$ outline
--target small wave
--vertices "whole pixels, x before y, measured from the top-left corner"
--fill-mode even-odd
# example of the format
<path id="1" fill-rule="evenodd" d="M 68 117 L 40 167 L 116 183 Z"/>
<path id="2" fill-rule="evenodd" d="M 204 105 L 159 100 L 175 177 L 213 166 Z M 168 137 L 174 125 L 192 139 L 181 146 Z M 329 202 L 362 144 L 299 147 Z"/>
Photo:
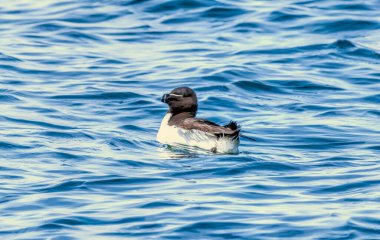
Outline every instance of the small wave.
<path id="1" fill-rule="evenodd" d="M 81 32 L 77 31 L 67 31 L 65 32 L 61 32 L 60 31 L 59 36 L 69 37 L 68 38 L 73 40 L 76 41 L 80 40 L 100 42 L 101 43 L 106 43 L 107 41 L 103 38 L 94 34 L 84 33 L 82 30 Z"/>
<path id="2" fill-rule="evenodd" d="M 155 202 L 151 202 L 144 204 L 138 207 L 142 208 L 147 209 L 164 208 L 177 207 L 182 206 L 182 204 L 180 204 L 172 202 L 167 202 L 157 201 L 153 201 Z"/>
<path id="3" fill-rule="evenodd" d="M 247 13 L 246 11 L 240 8 L 228 7 L 212 7 L 206 11 L 202 12 L 200 16 L 206 18 L 214 18 L 218 19 L 231 18 Z"/>
<path id="4" fill-rule="evenodd" d="M 229 169 L 225 171 L 218 173 L 218 175 L 230 176 L 243 174 L 247 172 L 256 171 L 290 171 L 296 171 L 300 169 L 300 167 L 295 164 L 280 163 L 270 162 L 259 162 L 261 163 L 247 164 L 240 167 L 234 167 L 233 169 Z"/>
<path id="5" fill-rule="evenodd" d="M 380 182 L 379 180 L 362 180 L 364 181 L 359 181 L 350 183 L 346 183 L 334 186 L 322 187 L 318 189 L 312 191 L 313 194 L 340 194 L 343 192 L 350 192 L 354 191 L 359 192 L 363 191 L 364 192 L 368 190 L 368 188 L 370 188 L 374 186 L 379 186 Z"/>
<path id="6" fill-rule="evenodd" d="M 49 197 L 41 199 L 35 202 L 37 203 L 37 204 L 42 206 L 46 205 L 59 207 L 62 206 L 67 206 L 75 208 L 84 207 L 89 204 L 89 201 L 88 200 L 80 199 L 73 199 L 68 197 L 60 196 L 52 196 L 54 197 Z"/>
<path id="7" fill-rule="evenodd" d="M 331 54 L 334 56 L 349 57 L 351 58 L 354 57 L 366 58 L 376 60 L 380 60 L 380 55 L 377 51 L 360 46 L 358 46 L 351 41 L 346 39 L 341 39 L 329 44 L 316 44 L 286 48 L 279 49 L 277 48 L 270 49 L 248 50 L 241 50 L 235 54 L 242 55 L 281 55 L 303 54 L 308 53 L 309 56 L 311 52 L 316 51 L 316 52 L 324 50 L 337 50 L 334 52 L 327 52 L 327 57 Z M 350 65 L 341 63 L 335 63 L 324 62 L 322 63 L 314 64 L 314 66 L 329 68 L 333 69 L 339 67 L 350 67 Z M 292 59 L 281 59 L 279 60 L 274 60 L 273 63 L 292 62 Z"/>
<path id="8" fill-rule="evenodd" d="M 0 54 L 0 62 L 4 61 L 7 62 L 22 62 L 22 60 L 18 58 L 8 55 L 1 53 Z"/>
<path id="9" fill-rule="evenodd" d="M 67 180 L 63 182 L 56 184 L 55 185 L 37 189 L 37 190 L 34 191 L 43 192 L 50 192 L 48 193 L 57 192 L 74 191 L 77 190 L 83 190 L 88 189 L 84 186 L 85 182 L 86 181 L 82 181 L 78 180 L 79 181 L 73 180 Z"/>
<path id="10" fill-rule="evenodd" d="M 343 111 L 331 110 L 333 111 L 326 111 L 322 113 L 315 115 L 315 117 L 332 117 L 343 116 L 347 116 L 347 114 Z"/>
<path id="11" fill-rule="evenodd" d="M 301 14 L 294 14 L 288 13 L 281 11 L 275 11 L 271 13 L 269 17 L 269 21 L 276 22 L 281 22 L 292 21 L 300 19 L 303 19 L 309 17 L 309 15 Z"/>
<path id="12" fill-rule="evenodd" d="M 234 192 L 223 191 L 216 193 L 211 193 L 207 195 L 214 196 L 221 196 L 233 198 L 244 199 L 248 200 L 250 199 L 254 199 L 258 201 L 261 200 L 282 199 L 291 198 L 291 196 L 283 194 L 275 194 L 273 193 L 269 194 L 251 191 L 242 191 L 238 193 Z"/>
<path id="13" fill-rule="evenodd" d="M 218 92 L 223 92 L 225 93 L 230 91 L 230 90 L 227 86 L 219 85 L 212 85 L 210 86 L 200 87 L 195 90 L 198 92 L 211 92 L 209 91 Z M 204 79 L 208 77 L 206 77 L 201 78 Z M 220 81 L 218 78 L 216 81 Z"/>
<path id="14" fill-rule="evenodd" d="M 338 40 L 331 44 L 329 45 L 333 48 L 342 49 L 349 49 L 354 48 L 357 46 L 354 43 L 346 39 L 341 39 L 343 40 Z"/>
<path id="15" fill-rule="evenodd" d="M 32 147 L 28 146 L 27 146 L 19 144 L 7 142 L 0 141 L 0 149 L 10 150 L 13 149 L 28 149 Z"/>
<path id="16" fill-rule="evenodd" d="M 200 48 L 196 49 L 192 48 L 190 49 L 178 49 L 166 51 L 168 53 L 204 53 L 211 52 L 214 50 L 210 48 Z"/>
<path id="17" fill-rule="evenodd" d="M 95 13 L 91 14 L 82 14 L 77 16 L 73 16 L 73 14 L 70 14 L 70 16 L 60 18 L 60 21 L 72 23 L 99 23 L 115 19 L 116 18 L 121 17 L 121 15 L 117 14 L 112 14 L 98 13 Z"/>
<path id="18" fill-rule="evenodd" d="M 368 110 L 367 113 L 377 116 L 380 116 L 380 110 Z"/>
<path id="19" fill-rule="evenodd" d="M 368 96 L 367 96 L 363 98 L 360 99 L 362 100 L 378 104 L 380 101 L 380 94 L 376 94 Z"/>
<path id="20" fill-rule="evenodd" d="M 373 50 L 369 49 L 359 48 L 360 49 L 356 49 L 345 54 L 349 55 L 348 56 L 364 58 L 371 59 L 375 60 L 380 60 L 380 53 L 377 52 Z M 378 62 L 380 61 L 376 61 Z"/>
<path id="21" fill-rule="evenodd" d="M 198 222 L 181 227 L 175 231 L 178 232 L 193 232 L 198 233 L 206 231 L 224 231 L 228 229 L 239 229 L 240 231 L 243 229 L 248 229 L 252 227 L 252 225 L 247 223 L 243 223 L 227 221 L 220 221 L 222 222 L 214 221 L 206 222 L 198 221 Z"/>
<path id="22" fill-rule="evenodd" d="M 94 140 L 95 138 L 92 136 L 91 135 L 79 132 L 57 131 L 42 131 L 38 133 L 39 135 L 49 137 L 55 138 L 59 138 L 76 139 L 81 138 Z"/>
<path id="23" fill-rule="evenodd" d="M 23 119 L 8 117 L 0 117 L 0 119 L 3 118 L 4 120 L 13 122 L 23 124 L 33 125 L 42 127 L 58 129 L 67 129 L 67 130 L 71 129 L 75 129 L 75 127 L 73 127 L 62 125 L 55 124 L 42 121 L 31 120 Z"/>
<path id="24" fill-rule="evenodd" d="M 12 95 L 8 94 L 2 94 L 0 90 L 0 102 L 9 103 L 15 102 L 19 102 L 22 101 L 18 98 Z"/>
<path id="25" fill-rule="evenodd" d="M 128 99 L 141 98 L 142 96 L 136 93 L 130 92 L 111 92 L 107 93 L 89 94 L 67 95 L 57 95 L 50 97 L 53 99 L 75 99 L 94 100 L 121 100 Z"/>
<path id="26" fill-rule="evenodd" d="M 328 47 L 328 44 L 312 44 L 310 45 L 300 46 L 288 48 L 273 48 L 267 49 L 247 50 L 243 50 L 236 53 L 236 54 L 241 55 L 247 55 L 268 54 L 279 55 L 286 54 L 290 55 L 292 54 L 301 53 L 324 50 Z"/>
<path id="27" fill-rule="evenodd" d="M 146 128 L 133 125 L 129 124 L 125 124 L 127 125 L 123 125 L 118 128 L 120 128 L 124 130 L 132 131 L 137 132 L 141 132 L 139 133 L 146 132 L 147 132 L 147 129 Z"/>
<path id="28" fill-rule="evenodd" d="M 301 168 L 295 164 L 286 163 L 270 162 L 266 162 L 256 162 L 240 165 L 234 165 L 233 167 L 229 168 L 220 167 L 201 169 L 185 171 L 178 172 L 169 176 L 174 177 L 183 177 L 195 179 L 201 177 L 201 178 L 206 175 L 221 176 L 221 177 L 226 176 L 230 176 L 243 175 L 246 173 L 250 173 L 253 171 L 261 172 L 264 171 L 296 171 Z"/>
<path id="29" fill-rule="evenodd" d="M 327 91 L 329 90 L 334 91 L 338 91 L 343 90 L 345 89 L 335 86 L 333 86 L 325 84 L 321 84 L 314 82 L 306 80 L 286 81 L 279 80 L 275 81 L 267 81 L 274 84 L 283 89 L 300 90 L 305 91 L 309 90 L 310 91 Z"/>
<path id="30" fill-rule="evenodd" d="M 269 33 L 274 31 L 268 26 L 262 23 L 258 22 L 243 22 L 237 24 L 233 27 L 236 32 L 243 33 L 249 33 L 253 32 L 262 33 Z"/>
<path id="31" fill-rule="evenodd" d="M 192 17 L 172 17 L 174 18 L 167 19 L 161 22 L 164 24 L 179 24 L 190 23 L 194 22 L 194 18 Z"/>
<path id="32" fill-rule="evenodd" d="M 339 40 L 331 44 L 331 47 L 336 48 L 341 51 L 340 52 L 338 52 L 344 56 L 351 57 L 355 57 L 366 58 L 376 60 L 380 60 L 380 53 L 372 49 L 366 48 L 363 46 L 355 45 L 352 41 L 346 40 Z"/>
<path id="33" fill-rule="evenodd" d="M 81 160 L 85 158 L 83 156 L 70 153 L 62 152 L 51 152 L 47 155 L 52 156 L 57 159 L 70 160 Z"/>
<path id="34" fill-rule="evenodd" d="M 364 143 L 366 142 L 361 141 L 357 141 L 350 139 L 339 139 L 327 138 L 317 137 L 313 138 L 311 137 L 309 138 L 305 138 L 302 143 L 288 144 L 287 148 L 288 146 L 289 148 L 304 149 L 312 149 L 316 151 L 318 150 L 339 149 L 345 148 L 348 146 L 352 146 L 359 145 Z M 321 114 L 317 116 L 319 117 L 323 117 L 332 116 L 330 115 L 332 114 Z M 345 116 L 343 115 L 332 115 L 333 116 Z"/>
<path id="35" fill-rule="evenodd" d="M 76 226 L 83 226 L 90 225 L 94 226 L 101 225 L 126 224 L 131 223 L 137 223 L 146 221 L 148 219 L 145 217 L 129 217 L 117 219 L 118 218 L 113 218 L 109 219 L 105 218 L 100 218 L 88 217 L 79 215 L 75 215 L 75 216 L 66 217 L 54 218 L 48 220 L 47 219 L 45 224 L 39 228 L 41 228 L 45 229 L 46 225 L 50 225 L 54 227 L 63 228 L 69 227 L 67 228 L 73 228 Z"/>
<path id="36" fill-rule="evenodd" d="M 0 64 L 0 69 L 3 69 L 7 70 L 24 74 L 39 75 L 54 75 L 56 72 L 52 70 L 48 70 L 32 69 L 25 68 L 13 66 L 13 65 L 4 64 Z"/>
<path id="37" fill-rule="evenodd" d="M 203 7 L 211 6 L 216 3 L 215 2 L 210 0 L 198 1 L 200 0 L 173 0 L 169 1 L 165 1 L 161 3 L 146 8 L 145 10 L 146 12 L 155 13 L 171 12 L 181 10 L 188 10 L 195 9 Z"/>
<path id="38" fill-rule="evenodd" d="M 374 21 L 361 20 L 353 19 L 343 19 L 345 20 L 327 21 L 325 20 L 321 22 L 317 23 L 313 23 L 313 25 L 309 27 L 311 28 L 313 33 L 330 33 L 335 34 L 339 32 L 361 31 L 369 30 L 380 29 L 380 24 Z"/>
<path id="39" fill-rule="evenodd" d="M 143 185 L 147 183 L 151 184 L 154 183 L 160 183 L 165 182 L 168 180 L 164 178 L 124 178 L 126 177 L 118 178 L 113 177 L 107 179 L 99 180 L 87 181 L 84 185 L 91 187 L 97 187 L 109 185 L 112 186 L 116 184 L 127 185 Z"/>
<path id="40" fill-rule="evenodd" d="M 102 59 L 95 62 L 97 63 L 95 64 L 100 65 L 114 65 L 125 64 L 125 61 L 120 60 L 116 59 Z"/>
<path id="41" fill-rule="evenodd" d="M 33 29 L 40 31 L 40 30 L 50 32 L 58 31 L 63 29 L 67 27 L 61 24 L 55 23 L 40 23 L 42 24 L 38 24 L 34 26 L 33 25 Z"/>
<path id="42" fill-rule="evenodd" d="M 238 81 L 234 83 L 233 84 L 233 85 L 240 88 L 245 91 L 252 92 L 264 92 L 281 94 L 285 94 L 286 92 L 283 90 L 277 87 L 263 82 L 257 81 Z"/>
<path id="43" fill-rule="evenodd" d="M 126 6 L 132 5 L 144 3 L 148 1 L 151 1 L 149 0 L 132 0 L 124 2 L 123 6 L 124 5 L 128 5 Z"/>
<path id="44" fill-rule="evenodd" d="M 368 11 L 375 10 L 372 7 L 367 4 L 363 3 L 341 3 L 343 4 L 338 4 L 333 6 L 332 8 L 335 9 L 343 10 L 356 11 Z"/>

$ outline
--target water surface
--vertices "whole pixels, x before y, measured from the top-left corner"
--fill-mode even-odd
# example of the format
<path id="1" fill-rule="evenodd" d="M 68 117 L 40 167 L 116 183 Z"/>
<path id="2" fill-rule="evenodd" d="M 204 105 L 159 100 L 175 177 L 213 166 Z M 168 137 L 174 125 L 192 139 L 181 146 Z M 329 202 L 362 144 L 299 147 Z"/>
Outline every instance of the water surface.
<path id="1" fill-rule="evenodd" d="M 380 237 L 380 169 L 379 160 L 380 142 L 379 111 L 380 93 L 380 5 L 377 0 L 327 1 L 306 0 L 264 1 L 237 0 L 123 0 L 97 1 L 50 0 L 38 1 L 14 0 L 3 2 L 0 7 L 0 179 L 0 234 L 2 239 L 350 239 L 376 239 Z M 240 155 L 218 155 L 186 149 L 166 148 L 155 141 L 155 135 L 167 107 L 159 101 L 162 94 L 176 87 L 185 85 L 194 88 L 199 96 L 200 105 L 199 116 L 223 124 L 232 119 L 240 123 L 246 135 L 256 138 L 256 143 L 242 138 Z"/>

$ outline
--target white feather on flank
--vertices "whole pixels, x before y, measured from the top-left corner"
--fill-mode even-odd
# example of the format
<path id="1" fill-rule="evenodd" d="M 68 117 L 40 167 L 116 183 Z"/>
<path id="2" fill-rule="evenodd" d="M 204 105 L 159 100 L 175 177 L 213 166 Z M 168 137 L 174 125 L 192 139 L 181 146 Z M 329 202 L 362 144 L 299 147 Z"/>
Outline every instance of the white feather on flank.
<path id="1" fill-rule="evenodd" d="M 221 153 L 238 153 L 239 139 L 233 139 L 225 137 L 220 137 L 218 140 L 216 136 L 199 130 L 187 130 L 179 128 L 175 126 L 169 126 L 168 123 L 171 117 L 171 113 L 167 113 L 163 119 L 159 130 L 157 136 L 157 141 L 164 144 L 181 144 L 193 146 L 208 150 L 216 149 L 216 152 Z"/>

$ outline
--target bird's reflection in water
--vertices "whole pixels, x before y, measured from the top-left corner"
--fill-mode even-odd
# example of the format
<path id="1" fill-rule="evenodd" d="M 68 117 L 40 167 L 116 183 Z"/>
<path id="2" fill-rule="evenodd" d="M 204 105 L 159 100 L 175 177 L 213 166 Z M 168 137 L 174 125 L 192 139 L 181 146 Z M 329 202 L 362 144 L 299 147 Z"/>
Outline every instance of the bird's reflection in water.
<path id="1" fill-rule="evenodd" d="M 212 153 L 208 151 L 198 148 L 179 144 L 171 145 L 170 145 L 165 144 L 158 147 L 157 148 L 157 152 L 160 159 L 174 159 L 193 158 L 197 158 L 202 156 L 203 155 L 211 155 Z"/>

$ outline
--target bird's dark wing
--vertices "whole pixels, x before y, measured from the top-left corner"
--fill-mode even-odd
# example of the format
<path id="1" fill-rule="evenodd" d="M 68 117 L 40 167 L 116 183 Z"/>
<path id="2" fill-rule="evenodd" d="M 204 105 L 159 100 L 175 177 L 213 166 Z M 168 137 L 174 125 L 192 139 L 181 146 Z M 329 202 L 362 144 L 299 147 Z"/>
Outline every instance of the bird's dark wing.
<path id="1" fill-rule="evenodd" d="M 213 122 L 204 119 L 194 118 L 188 118 L 183 120 L 180 124 L 182 128 L 189 130 L 193 130 L 193 129 L 202 131 L 213 135 L 217 137 L 223 137 L 223 136 L 235 138 L 239 136 L 239 134 L 240 130 L 236 124 L 237 123 L 231 124 L 231 123 L 225 126 L 221 126 Z"/>

